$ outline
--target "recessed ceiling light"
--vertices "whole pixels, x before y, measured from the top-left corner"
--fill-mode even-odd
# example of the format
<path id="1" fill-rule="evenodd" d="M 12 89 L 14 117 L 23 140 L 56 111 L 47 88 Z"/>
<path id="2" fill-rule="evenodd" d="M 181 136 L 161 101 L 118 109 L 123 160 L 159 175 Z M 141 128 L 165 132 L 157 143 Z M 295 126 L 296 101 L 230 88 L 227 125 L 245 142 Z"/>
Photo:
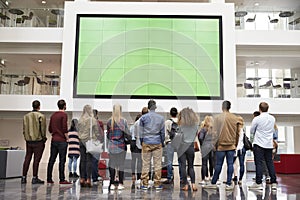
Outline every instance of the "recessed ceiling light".
<path id="1" fill-rule="evenodd" d="M 9 5 L 9 2 L 7 1 L 4 2 L 6 3 L 4 4 Z"/>
<path id="2" fill-rule="evenodd" d="M 51 71 L 51 74 L 55 74 L 55 71 Z"/>
<path id="3" fill-rule="evenodd" d="M 38 62 L 41 63 L 44 61 L 40 59 L 39 58 Z"/>
<path id="4" fill-rule="evenodd" d="M 42 0 L 44 1 L 41 1 L 42 4 L 46 4 L 46 1 Z"/>
<path id="5" fill-rule="evenodd" d="M 253 5 L 255 6 L 259 6 L 259 3 L 257 2 Z"/>
<path id="6" fill-rule="evenodd" d="M 259 62 L 257 61 L 256 60 L 255 65 L 259 65 Z"/>

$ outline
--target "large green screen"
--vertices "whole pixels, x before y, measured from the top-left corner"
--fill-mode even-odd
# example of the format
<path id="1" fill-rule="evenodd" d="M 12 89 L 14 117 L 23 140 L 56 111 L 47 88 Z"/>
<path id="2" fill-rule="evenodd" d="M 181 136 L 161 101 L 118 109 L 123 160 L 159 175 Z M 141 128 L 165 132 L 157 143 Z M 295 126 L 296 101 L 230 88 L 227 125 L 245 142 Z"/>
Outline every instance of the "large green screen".
<path id="1" fill-rule="evenodd" d="M 149 16 L 131 15 L 93 15 L 79 14 L 77 17 L 76 48 L 74 82 L 74 97 L 119 98 L 157 98 L 172 99 L 176 98 L 195 99 L 223 99 L 222 66 L 222 18 L 218 16 L 180 16 L 153 15 Z"/>

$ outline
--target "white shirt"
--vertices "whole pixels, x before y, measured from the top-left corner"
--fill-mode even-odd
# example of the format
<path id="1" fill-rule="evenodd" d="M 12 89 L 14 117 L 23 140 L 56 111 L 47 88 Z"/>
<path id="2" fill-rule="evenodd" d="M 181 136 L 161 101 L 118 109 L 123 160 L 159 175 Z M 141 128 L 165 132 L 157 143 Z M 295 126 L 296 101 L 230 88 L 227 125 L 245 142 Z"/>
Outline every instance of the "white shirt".
<path id="1" fill-rule="evenodd" d="M 255 144 L 263 148 L 266 148 L 273 149 L 273 135 L 274 131 L 275 119 L 273 116 L 266 112 L 262 112 L 259 116 L 255 117 L 252 121 L 250 132 L 252 134 L 254 134 L 254 139 L 253 144 Z"/>
<path id="2" fill-rule="evenodd" d="M 244 136 L 244 131 L 245 130 L 241 129 L 239 135 L 239 139 L 238 144 L 236 150 L 241 150 L 244 146 L 243 140 Z"/>
<path id="3" fill-rule="evenodd" d="M 170 142 L 171 140 L 169 136 L 169 132 L 171 131 L 171 127 L 173 122 L 169 119 L 165 121 L 165 143 Z M 178 123 L 178 118 L 174 117 L 176 118 L 170 118 L 176 123 Z"/>

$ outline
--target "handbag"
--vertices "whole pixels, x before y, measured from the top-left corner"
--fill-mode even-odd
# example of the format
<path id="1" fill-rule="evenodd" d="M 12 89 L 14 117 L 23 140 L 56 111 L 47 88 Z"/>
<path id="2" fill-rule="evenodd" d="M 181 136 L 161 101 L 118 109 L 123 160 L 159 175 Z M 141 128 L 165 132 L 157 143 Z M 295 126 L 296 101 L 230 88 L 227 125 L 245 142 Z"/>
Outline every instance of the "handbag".
<path id="1" fill-rule="evenodd" d="M 252 150 L 252 144 L 249 139 L 244 132 L 243 142 L 244 144 L 244 148 L 247 150 Z"/>
<path id="2" fill-rule="evenodd" d="M 98 154 L 102 153 L 102 146 L 103 144 L 98 140 L 93 140 L 92 137 L 92 118 L 91 116 L 90 125 L 90 138 L 86 143 L 86 152 L 92 154 Z"/>
<path id="3" fill-rule="evenodd" d="M 181 133 L 176 133 L 172 141 L 171 140 L 171 145 L 174 149 L 174 151 L 177 151 L 179 148 L 183 140 L 183 134 Z"/>
<path id="4" fill-rule="evenodd" d="M 200 150 L 199 147 L 198 142 L 196 141 L 194 141 L 194 151 L 197 152 Z"/>

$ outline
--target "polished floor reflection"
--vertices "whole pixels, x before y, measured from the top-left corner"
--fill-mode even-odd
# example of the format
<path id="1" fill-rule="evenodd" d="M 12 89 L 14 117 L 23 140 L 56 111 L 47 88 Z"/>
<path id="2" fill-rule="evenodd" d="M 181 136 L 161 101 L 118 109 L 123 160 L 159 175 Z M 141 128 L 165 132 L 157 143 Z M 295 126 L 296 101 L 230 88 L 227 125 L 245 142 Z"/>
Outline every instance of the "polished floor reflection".
<path id="1" fill-rule="evenodd" d="M 73 180 L 74 184 L 66 186 L 61 186 L 56 183 L 52 185 L 42 184 L 44 185 L 33 185 L 28 181 L 29 183 L 21 185 L 20 178 L 8 179 L 4 179 L 0 180 L 0 199 L 78 199 L 198 199 L 206 200 L 211 199 L 273 199 L 283 200 L 287 199 L 292 200 L 300 199 L 300 174 L 288 175 L 278 174 L 278 187 L 277 191 L 272 191 L 269 185 L 264 184 L 264 191 L 249 191 L 247 185 L 252 184 L 252 178 L 256 175 L 253 173 L 247 173 L 242 185 L 235 185 L 234 191 L 225 191 L 224 184 L 221 184 L 217 190 L 207 189 L 203 189 L 198 183 L 198 191 L 194 192 L 190 191 L 185 192 L 180 190 L 180 184 L 175 180 L 174 184 L 164 185 L 164 189 L 161 191 L 157 191 L 154 189 L 143 191 L 131 186 L 131 180 L 125 180 L 125 190 L 119 191 L 110 191 L 100 183 L 89 188 L 81 188 L 77 179 Z"/>

